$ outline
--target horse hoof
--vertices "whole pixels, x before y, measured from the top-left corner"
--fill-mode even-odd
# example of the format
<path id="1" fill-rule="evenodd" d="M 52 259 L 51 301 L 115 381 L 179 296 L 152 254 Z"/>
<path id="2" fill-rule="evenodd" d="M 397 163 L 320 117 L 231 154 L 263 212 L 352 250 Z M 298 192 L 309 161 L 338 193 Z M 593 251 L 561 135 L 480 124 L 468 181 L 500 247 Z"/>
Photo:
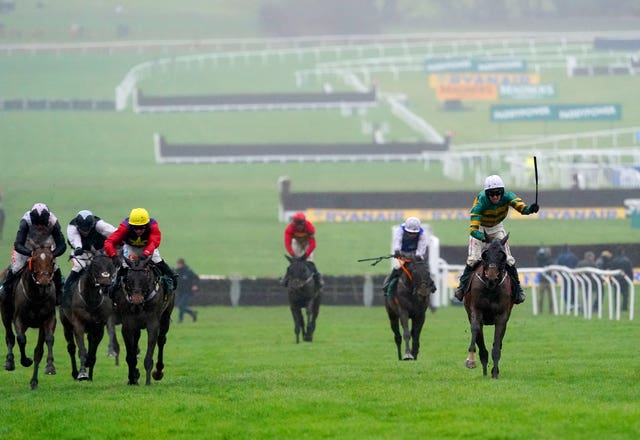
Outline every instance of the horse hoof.
<path id="1" fill-rule="evenodd" d="M 33 361 L 31 359 L 27 358 L 22 360 L 21 361 L 21 365 L 24 367 L 30 367 L 33 363 Z"/>
<path id="2" fill-rule="evenodd" d="M 77 380 L 82 381 L 90 380 L 89 379 L 89 377 L 87 373 L 86 372 L 82 372 L 78 374 L 77 379 Z"/>
<path id="3" fill-rule="evenodd" d="M 109 350 L 107 353 L 107 356 L 110 357 L 116 357 L 117 353 L 113 350 Z"/>
<path id="4" fill-rule="evenodd" d="M 408 353 L 404 355 L 403 360 L 415 360 L 414 356 L 412 354 Z"/>
<path id="5" fill-rule="evenodd" d="M 14 371 L 15 369 L 15 363 L 13 362 L 6 362 L 3 367 L 4 367 L 5 370 L 10 371 Z"/>
<path id="6" fill-rule="evenodd" d="M 465 367 L 469 369 L 473 369 L 477 367 L 476 361 L 470 361 L 468 358 L 465 362 Z"/>
<path id="7" fill-rule="evenodd" d="M 38 383 L 37 381 L 33 382 L 33 380 L 30 384 L 31 391 L 32 390 L 36 390 L 38 387 Z"/>
<path id="8" fill-rule="evenodd" d="M 56 374 L 56 370 L 54 366 L 47 366 L 45 369 L 45 374 L 50 375 L 54 375 Z"/>
<path id="9" fill-rule="evenodd" d="M 163 372 L 155 371 L 152 374 L 153 379 L 157 381 L 158 381 L 162 380 L 164 376 Z"/>

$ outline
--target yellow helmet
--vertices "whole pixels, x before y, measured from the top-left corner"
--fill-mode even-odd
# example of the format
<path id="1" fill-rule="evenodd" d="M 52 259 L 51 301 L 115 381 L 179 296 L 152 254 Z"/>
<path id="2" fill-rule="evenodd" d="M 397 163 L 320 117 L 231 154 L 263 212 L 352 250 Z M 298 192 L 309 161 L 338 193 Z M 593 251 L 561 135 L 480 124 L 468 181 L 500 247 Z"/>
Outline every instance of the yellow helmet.
<path id="1" fill-rule="evenodd" d="M 129 216 L 129 224 L 135 226 L 144 226 L 150 222 L 150 218 L 149 214 L 147 210 L 143 208 L 133 208 Z"/>

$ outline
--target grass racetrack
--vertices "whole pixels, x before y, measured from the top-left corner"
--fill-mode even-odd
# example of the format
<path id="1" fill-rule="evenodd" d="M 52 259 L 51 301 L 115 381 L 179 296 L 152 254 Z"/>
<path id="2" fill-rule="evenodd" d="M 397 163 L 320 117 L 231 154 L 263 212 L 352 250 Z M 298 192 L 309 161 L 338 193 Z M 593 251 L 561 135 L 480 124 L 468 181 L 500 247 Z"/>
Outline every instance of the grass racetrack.
<path id="1" fill-rule="evenodd" d="M 66 439 L 91 438 L 111 439 L 288 438 L 381 438 L 602 439 L 631 439 L 640 436 L 640 410 L 636 385 L 638 381 L 636 322 L 630 321 L 587 320 L 571 317 L 531 316 L 526 302 L 524 307 L 515 306 L 504 342 L 500 379 L 483 378 L 481 369 L 467 370 L 463 365 L 470 339 L 465 310 L 456 306 L 428 313 L 417 362 L 398 362 L 384 308 L 321 307 L 314 343 L 295 344 L 292 320 L 287 307 L 200 308 L 198 322 L 173 323 L 166 348 L 164 379 L 149 386 L 127 387 L 124 354 L 118 367 L 106 355 L 106 339 L 100 347 L 93 382 L 73 382 L 60 326 L 55 347 L 57 376 L 40 376 L 39 390 L 29 391 L 30 368 L 17 367 L 15 372 L 0 371 L 3 395 L 0 406 L 3 417 L 1 439 L 36 439 L 46 432 L 48 438 Z M 31 329 L 27 335 L 30 352 L 37 336 Z"/>

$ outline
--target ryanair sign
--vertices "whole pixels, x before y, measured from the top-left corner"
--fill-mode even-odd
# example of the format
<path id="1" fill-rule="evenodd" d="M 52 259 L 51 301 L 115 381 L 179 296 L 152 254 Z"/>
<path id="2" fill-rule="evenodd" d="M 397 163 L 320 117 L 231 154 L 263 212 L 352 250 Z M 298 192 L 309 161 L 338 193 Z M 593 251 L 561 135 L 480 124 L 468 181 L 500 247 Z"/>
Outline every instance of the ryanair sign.
<path id="1" fill-rule="evenodd" d="M 496 85 L 492 84 L 482 84 L 478 85 L 470 84 L 440 84 L 435 89 L 437 99 L 442 101 L 453 100 L 480 101 L 497 101 L 498 97 L 498 89 Z"/>
<path id="2" fill-rule="evenodd" d="M 493 85 L 497 87 L 504 84 L 540 84 L 540 75 L 532 73 L 500 73 L 468 72 L 461 72 L 459 73 L 433 73 L 429 75 L 429 87 L 434 88 L 440 85 L 467 85 L 472 86 L 489 85 Z"/>
<path id="3" fill-rule="evenodd" d="M 403 222 L 407 217 L 414 216 L 424 221 L 453 220 L 469 220 L 469 209 L 347 209 L 322 209 L 310 208 L 305 211 L 307 218 L 313 222 L 328 222 L 337 223 L 360 222 Z M 565 220 L 599 220 L 626 219 L 626 211 L 624 207 L 592 207 L 570 208 L 547 208 L 543 207 L 536 216 L 524 216 L 512 210 L 510 214 L 510 219 L 522 219 L 530 220 L 535 218 L 542 219 Z"/>

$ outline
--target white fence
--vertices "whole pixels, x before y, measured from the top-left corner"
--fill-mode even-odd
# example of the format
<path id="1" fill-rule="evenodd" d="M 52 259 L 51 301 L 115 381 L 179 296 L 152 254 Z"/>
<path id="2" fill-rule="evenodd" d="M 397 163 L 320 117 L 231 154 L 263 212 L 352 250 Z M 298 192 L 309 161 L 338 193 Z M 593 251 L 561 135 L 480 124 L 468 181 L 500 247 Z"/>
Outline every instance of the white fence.
<path id="1" fill-rule="evenodd" d="M 537 315 L 543 311 L 538 309 L 538 297 L 541 287 L 536 278 L 537 273 L 549 282 L 551 292 L 550 299 L 554 315 L 565 315 L 582 316 L 586 319 L 591 319 L 595 316 L 601 320 L 604 316 L 606 300 L 607 317 L 611 320 L 620 320 L 622 316 L 622 285 L 615 276 L 623 275 L 628 288 L 628 314 L 629 320 L 634 320 L 635 292 L 634 282 L 619 270 L 603 270 L 591 267 L 571 269 L 565 266 L 553 265 L 541 268 L 518 268 L 519 273 L 523 279 L 523 287 L 531 285 L 531 295 L 524 304 L 531 304 L 533 315 Z M 445 305 L 450 302 L 459 276 L 464 269 L 464 265 L 450 265 L 441 259 L 438 269 L 438 304 Z"/>

